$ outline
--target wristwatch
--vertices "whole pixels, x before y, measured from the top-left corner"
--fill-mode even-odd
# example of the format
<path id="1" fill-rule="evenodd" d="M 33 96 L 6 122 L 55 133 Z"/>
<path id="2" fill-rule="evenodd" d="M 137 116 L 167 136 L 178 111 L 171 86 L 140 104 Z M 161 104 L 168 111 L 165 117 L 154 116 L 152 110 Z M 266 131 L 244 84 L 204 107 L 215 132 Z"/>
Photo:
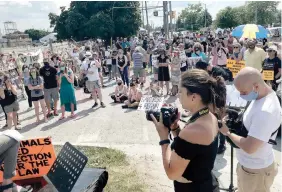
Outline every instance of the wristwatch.
<path id="1" fill-rule="evenodd" d="M 163 140 L 159 142 L 159 146 L 160 144 L 161 146 L 165 144 L 170 144 L 170 140 L 168 139 L 164 140 Z"/>

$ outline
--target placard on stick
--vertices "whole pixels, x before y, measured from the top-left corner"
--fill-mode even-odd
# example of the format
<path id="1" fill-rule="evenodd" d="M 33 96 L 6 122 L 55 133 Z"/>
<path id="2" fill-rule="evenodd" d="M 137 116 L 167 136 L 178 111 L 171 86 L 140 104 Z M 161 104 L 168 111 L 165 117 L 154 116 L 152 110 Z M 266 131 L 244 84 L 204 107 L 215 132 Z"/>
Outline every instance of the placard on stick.
<path id="1" fill-rule="evenodd" d="M 263 78 L 265 80 L 274 80 L 274 71 L 272 70 L 263 70 L 263 74 L 262 72 Z"/>
<path id="2" fill-rule="evenodd" d="M 18 153 L 16 172 L 16 176 L 12 178 L 14 181 L 18 180 L 29 179 L 39 177 L 46 175 L 54 162 L 56 158 L 53 145 L 50 138 L 35 138 L 37 139 L 33 139 L 22 141 L 21 141 Z M 0 167 L 0 183 L 2 182 L 3 176 L 4 167 L 3 163 Z"/>
<path id="3" fill-rule="evenodd" d="M 237 75 L 240 70 L 245 67 L 245 61 L 240 61 L 238 62 L 235 60 L 228 59 L 227 62 L 227 68 L 232 72 L 233 78 Z"/>
<path id="4" fill-rule="evenodd" d="M 160 110 L 162 106 L 164 101 L 164 97 L 154 97 L 150 95 L 144 95 L 141 99 L 140 104 L 139 102 L 138 110 L 145 111 L 158 111 Z"/>

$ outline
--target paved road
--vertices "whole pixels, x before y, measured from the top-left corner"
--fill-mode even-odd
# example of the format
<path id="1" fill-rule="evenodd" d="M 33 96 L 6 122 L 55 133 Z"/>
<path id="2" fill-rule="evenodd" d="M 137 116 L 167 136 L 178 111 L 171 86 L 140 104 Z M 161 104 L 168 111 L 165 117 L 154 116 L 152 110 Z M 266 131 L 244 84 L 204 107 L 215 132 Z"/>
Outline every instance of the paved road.
<path id="1" fill-rule="evenodd" d="M 27 101 L 25 100 L 20 102 L 21 109 L 20 113 L 20 117 L 23 127 L 22 133 L 27 138 L 52 136 L 54 144 L 63 144 L 68 141 L 75 145 L 103 146 L 116 148 L 122 150 L 128 154 L 132 162 L 136 165 L 138 169 L 147 174 L 151 181 L 155 183 L 150 184 L 150 191 L 173 191 L 172 184 L 166 177 L 162 167 L 160 147 L 158 145 L 159 138 L 153 125 L 151 122 L 146 121 L 144 112 L 140 111 L 125 110 L 118 104 L 113 104 L 109 96 L 114 91 L 115 82 L 105 83 L 109 86 L 103 90 L 103 95 L 106 108 L 91 109 L 93 102 L 88 99 L 89 95 L 82 93 L 82 90 L 77 90 L 76 95 L 78 102 L 77 118 L 58 121 L 58 117 L 52 119 L 47 123 L 42 123 L 36 127 L 35 121 L 34 110 L 27 112 Z M 230 149 L 228 148 L 225 154 L 217 157 L 215 168 L 215 172 L 219 179 L 221 186 L 228 187 L 230 182 Z M 277 192 L 281 191 L 281 184 L 282 174 L 280 170 L 273 186 L 273 191 Z M 281 142 L 279 139 L 279 145 L 275 151 L 277 160 L 281 163 Z M 179 107 L 179 100 L 175 97 L 165 98 L 167 102 L 176 102 Z M 0 127 L 5 123 L 2 120 Z M 236 159 L 233 167 L 236 167 Z M 234 179 L 235 185 L 236 187 L 236 179 Z"/>

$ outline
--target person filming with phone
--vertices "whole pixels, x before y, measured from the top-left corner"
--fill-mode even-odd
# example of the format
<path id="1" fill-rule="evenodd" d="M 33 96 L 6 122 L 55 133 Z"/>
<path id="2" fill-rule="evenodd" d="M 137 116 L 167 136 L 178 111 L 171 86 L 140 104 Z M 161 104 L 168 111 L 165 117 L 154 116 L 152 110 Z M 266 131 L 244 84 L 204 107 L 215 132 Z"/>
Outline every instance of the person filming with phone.
<path id="1" fill-rule="evenodd" d="M 179 114 L 177 119 L 168 128 L 164 125 L 166 121 L 166 116 L 161 114 L 159 120 L 151 113 L 151 117 L 154 123 L 160 138 L 160 146 L 161 144 L 163 164 L 165 171 L 169 179 L 174 180 L 174 190 L 177 192 L 219 192 L 218 182 L 212 172 L 212 171 L 217 153 L 218 143 L 218 120 L 215 114 L 220 118 L 222 115 L 225 107 L 226 91 L 224 81 L 222 78 L 213 79 L 206 71 L 199 69 L 192 69 L 182 74 L 180 86 L 180 102 L 183 108 L 191 112 L 192 116 L 186 125 L 181 130 L 178 124 Z M 170 147 L 169 132 L 174 136 L 173 142 Z"/>
<path id="2" fill-rule="evenodd" d="M 230 138 L 235 145 L 240 148 L 235 150 L 237 152 L 236 156 L 238 160 L 237 169 L 238 188 L 240 192 L 255 192 L 259 191 L 264 192 L 269 192 L 275 178 L 278 172 L 277 166 L 272 148 L 272 144 L 275 144 L 275 139 L 277 135 L 278 129 L 281 123 L 281 108 L 275 92 L 266 84 L 262 78 L 262 76 L 258 70 L 252 67 L 244 67 L 236 76 L 234 82 L 235 87 L 240 93 L 241 98 L 249 102 L 243 115 L 243 128 L 247 130 L 247 134 L 246 138 L 234 133 L 233 129 L 229 129 L 226 125 L 227 118 L 224 118 L 220 132 Z"/>

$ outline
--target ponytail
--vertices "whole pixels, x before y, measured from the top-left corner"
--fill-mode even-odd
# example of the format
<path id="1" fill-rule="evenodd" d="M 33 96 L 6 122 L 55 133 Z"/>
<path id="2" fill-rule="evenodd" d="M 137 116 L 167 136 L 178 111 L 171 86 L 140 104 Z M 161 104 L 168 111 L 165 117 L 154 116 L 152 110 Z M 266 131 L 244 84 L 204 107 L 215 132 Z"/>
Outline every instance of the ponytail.
<path id="1" fill-rule="evenodd" d="M 225 111 L 226 101 L 226 86 L 222 77 L 219 76 L 214 78 L 212 76 L 210 80 L 211 90 L 211 103 L 213 106 L 214 112 L 219 119 L 223 118 L 223 115 Z"/>

